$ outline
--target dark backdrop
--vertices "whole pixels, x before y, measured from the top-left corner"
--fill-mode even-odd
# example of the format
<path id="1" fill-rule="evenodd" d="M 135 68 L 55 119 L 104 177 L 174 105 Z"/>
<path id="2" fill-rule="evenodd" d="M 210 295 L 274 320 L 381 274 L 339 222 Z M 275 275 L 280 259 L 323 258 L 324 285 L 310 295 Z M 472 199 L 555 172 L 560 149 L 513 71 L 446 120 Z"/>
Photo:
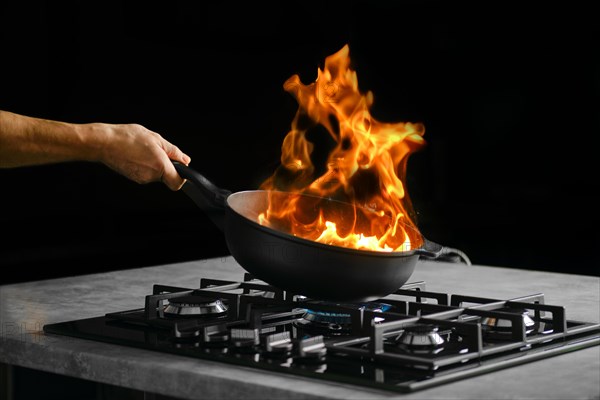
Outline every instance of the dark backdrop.
<path id="1" fill-rule="evenodd" d="M 408 167 L 408 185 L 423 233 L 430 239 L 466 250 L 475 263 L 597 275 L 598 153 L 600 72 L 597 25 L 592 10 L 541 7 L 528 9 L 498 1 L 487 6 L 441 5 L 431 2 L 291 2 L 286 5 L 189 2 L 79 2 L 78 6 L 50 2 L 7 1 L 0 4 L 0 109 L 39 117 L 76 122 L 139 123 L 162 134 L 192 157 L 192 166 L 222 186 L 234 190 L 253 189 L 277 167 L 280 145 L 296 110 L 296 103 L 281 86 L 295 72 L 307 83 L 314 80 L 324 58 L 349 42 L 361 89 L 375 92 L 374 115 L 381 120 L 424 122 L 428 147 L 413 156 Z M 136 185 L 99 164 L 73 163 L 0 171 L 1 282 L 27 280 L 196 259 L 228 254 L 222 235 L 182 192 L 173 193 L 160 184 Z"/>

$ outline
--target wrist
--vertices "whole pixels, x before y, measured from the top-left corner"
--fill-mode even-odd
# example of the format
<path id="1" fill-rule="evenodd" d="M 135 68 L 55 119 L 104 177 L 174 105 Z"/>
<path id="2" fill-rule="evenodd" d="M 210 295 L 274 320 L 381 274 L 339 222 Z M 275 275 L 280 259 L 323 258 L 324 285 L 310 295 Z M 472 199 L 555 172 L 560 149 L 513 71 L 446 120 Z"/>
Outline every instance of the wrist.
<path id="1" fill-rule="evenodd" d="M 86 161 L 99 162 L 103 162 L 105 158 L 106 149 L 109 142 L 110 130 L 108 129 L 108 125 L 101 123 L 90 123 L 84 124 L 75 125 L 76 132 L 82 144 L 82 156 Z"/>

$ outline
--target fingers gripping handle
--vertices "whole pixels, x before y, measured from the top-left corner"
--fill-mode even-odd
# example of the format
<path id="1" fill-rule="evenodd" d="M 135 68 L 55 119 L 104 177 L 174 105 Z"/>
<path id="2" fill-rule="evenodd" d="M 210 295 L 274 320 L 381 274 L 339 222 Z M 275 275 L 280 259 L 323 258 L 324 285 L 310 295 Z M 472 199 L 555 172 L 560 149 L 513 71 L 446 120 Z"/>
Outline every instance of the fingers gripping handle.
<path id="1" fill-rule="evenodd" d="M 182 189 L 192 200 L 199 207 L 208 215 L 216 226 L 223 230 L 224 228 L 224 215 L 226 207 L 226 201 L 231 192 L 227 190 L 219 188 L 201 174 L 187 166 L 176 161 L 172 161 L 176 170 L 181 177 L 187 180 Z"/>

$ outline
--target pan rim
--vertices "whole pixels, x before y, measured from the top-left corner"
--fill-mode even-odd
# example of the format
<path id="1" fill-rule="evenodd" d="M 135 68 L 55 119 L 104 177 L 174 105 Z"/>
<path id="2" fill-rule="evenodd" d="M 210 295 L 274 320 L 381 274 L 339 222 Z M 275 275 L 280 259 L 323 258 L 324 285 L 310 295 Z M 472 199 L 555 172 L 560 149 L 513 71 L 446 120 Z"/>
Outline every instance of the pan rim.
<path id="1" fill-rule="evenodd" d="M 413 256 L 419 254 L 418 250 L 423 249 L 424 243 L 419 247 L 407 251 L 399 252 L 387 252 L 379 251 L 354 249 L 346 247 L 321 243 L 306 239 L 283 232 L 278 231 L 272 228 L 262 225 L 255 221 L 236 211 L 230 204 L 230 200 L 237 195 L 241 196 L 246 193 L 259 193 L 276 192 L 288 195 L 295 193 L 273 190 L 245 190 L 230 194 L 226 200 L 227 209 L 231 212 L 254 228 L 270 235 L 302 244 L 319 248 L 330 251 L 336 251 L 355 255 L 373 257 L 381 257 L 400 258 Z M 311 197 L 320 198 L 322 197 L 306 194 L 299 195 Z M 338 200 L 328 199 L 327 200 L 336 201 Z"/>

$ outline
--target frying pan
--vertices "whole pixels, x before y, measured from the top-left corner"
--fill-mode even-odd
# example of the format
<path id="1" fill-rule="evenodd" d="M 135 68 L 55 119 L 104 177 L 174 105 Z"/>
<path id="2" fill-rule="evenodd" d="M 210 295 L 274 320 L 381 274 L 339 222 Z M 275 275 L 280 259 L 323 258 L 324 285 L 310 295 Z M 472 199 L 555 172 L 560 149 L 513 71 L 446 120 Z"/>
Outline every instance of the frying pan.
<path id="1" fill-rule="evenodd" d="M 419 258 L 455 261 L 461 259 L 469 265 L 468 257 L 459 250 L 446 247 L 424 239 L 421 247 L 403 252 L 383 252 L 359 250 L 320 243 L 294 236 L 258 223 L 258 215 L 267 209 L 269 192 L 262 190 L 241 191 L 235 193 L 219 188 L 195 170 L 177 162 L 173 162 L 179 175 L 186 180 L 183 190 L 211 219 L 224 233 L 227 245 L 234 259 L 246 270 L 256 277 L 274 286 L 292 293 L 315 299 L 343 302 L 357 302 L 368 301 L 383 297 L 397 290 L 409 279 Z M 286 201 L 298 195 L 284 192 L 271 192 L 272 201 Z M 353 207 L 347 204 L 328 199 L 319 199 L 333 207 Z"/>

